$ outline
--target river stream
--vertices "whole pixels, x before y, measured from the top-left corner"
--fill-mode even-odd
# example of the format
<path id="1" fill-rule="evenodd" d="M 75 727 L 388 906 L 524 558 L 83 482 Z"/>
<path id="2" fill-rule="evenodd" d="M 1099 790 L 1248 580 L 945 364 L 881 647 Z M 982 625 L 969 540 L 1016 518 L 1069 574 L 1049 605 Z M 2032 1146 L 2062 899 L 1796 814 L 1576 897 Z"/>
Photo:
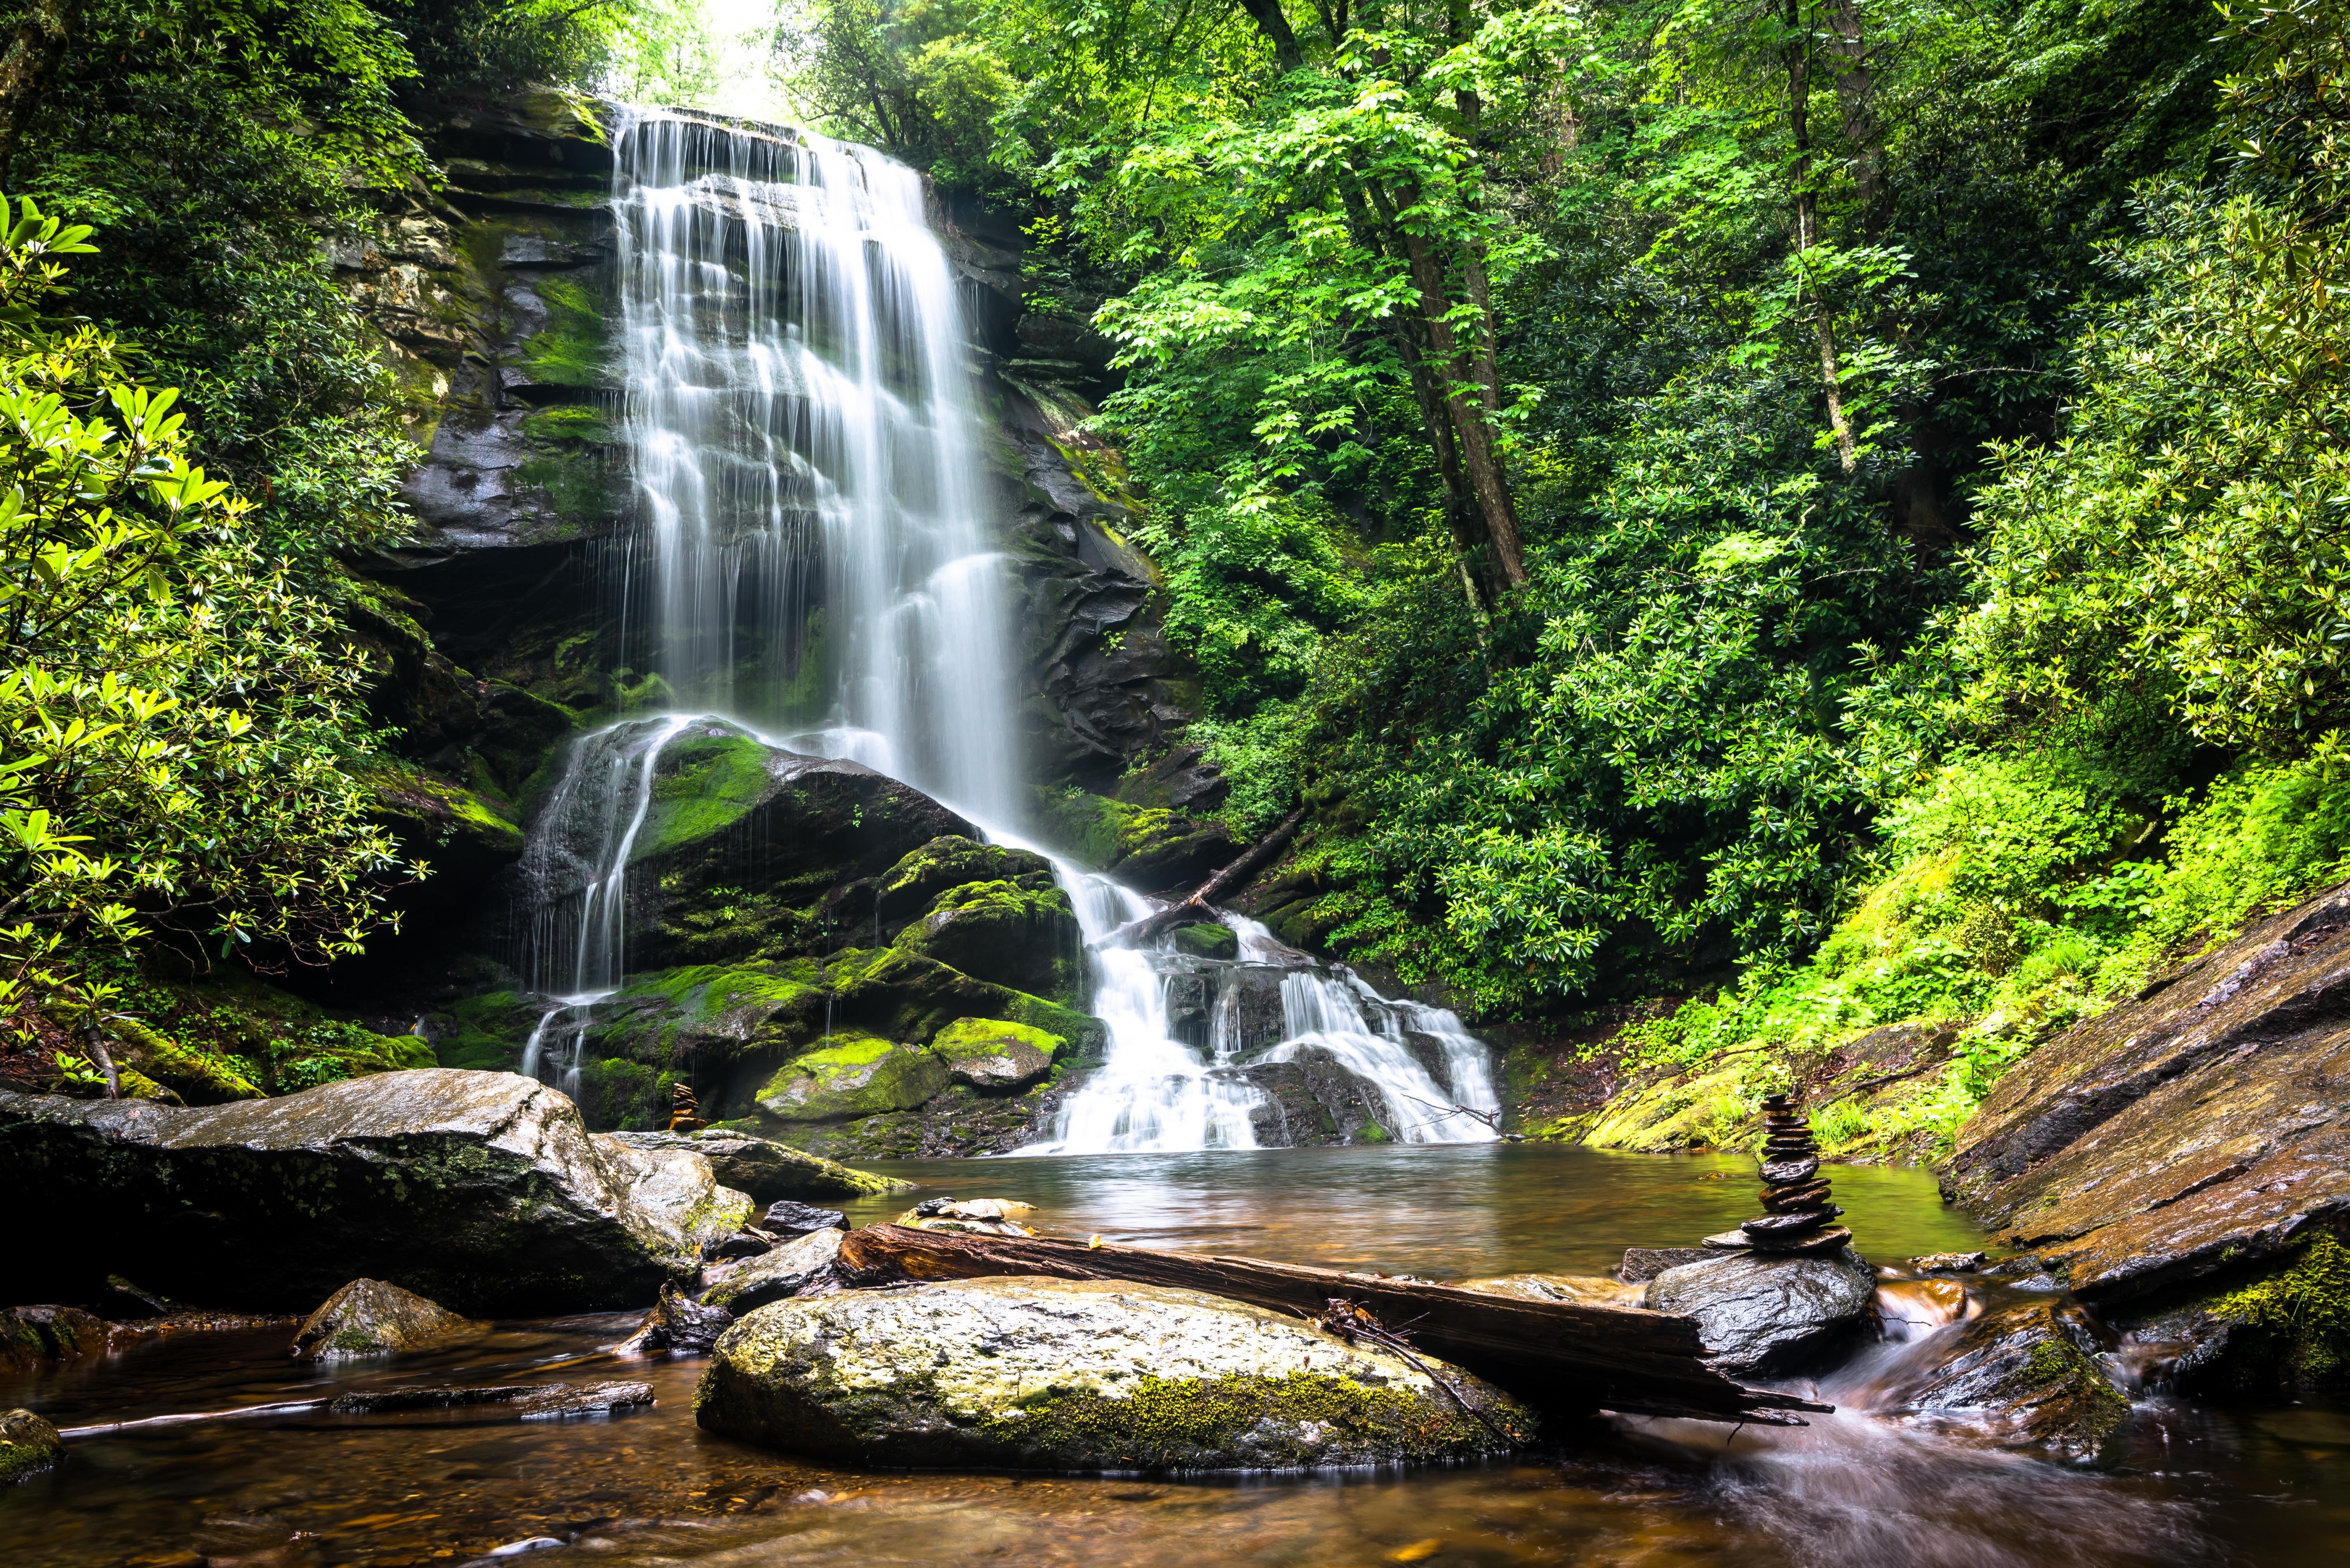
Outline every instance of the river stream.
<path id="1" fill-rule="evenodd" d="M 630 1326 L 627 1314 L 500 1324 L 494 1335 L 442 1352 L 311 1371 L 287 1362 L 286 1330 L 155 1340 L 0 1389 L 0 1407 L 26 1403 L 62 1427 L 298 1399 L 356 1387 L 464 1381 L 648 1378 L 659 1397 L 652 1409 L 610 1417 L 523 1423 L 463 1412 L 409 1416 L 255 1417 L 76 1439 L 68 1466 L 0 1494 L 0 1554 L 12 1568 L 492 1563 L 661 1564 L 1232 1563 L 1314 1568 L 1388 1563 L 1784 1565 L 2297 1564 L 2342 1562 L 2350 1551 L 2350 1414 L 2314 1405 L 2238 1410 L 2153 1402 L 2140 1409 L 2126 1464 L 2103 1474 L 2002 1454 L 1858 1413 L 1775 1432 L 1627 1419 L 1551 1433 L 1548 1447 L 1507 1464 L 1433 1471 L 1222 1482 L 855 1472 L 803 1464 L 700 1432 L 691 1412 L 701 1359 L 621 1361 L 602 1352 Z M 1752 1210 L 1752 1162 L 1726 1157 L 1642 1158 L 1552 1147 L 1484 1144 L 910 1164 L 885 1167 L 934 1194 L 1025 1198 L 1049 1230 L 1147 1245 L 1225 1251 L 1442 1278 L 1521 1271 L 1602 1272 L 1630 1244 L 1680 1244 Z M 1980 1243 L 1919 1170 L 1836 1169 L 1837 1194 L 1863 1250 L 1883 1259 Z M 1865 1404 L 1879 1362 L 1912 1347 L 1884 1346 L 1818 1386 L 1844 1406 Z M 859 1220 L 889 1217 L 903 1199 L 860 1205 Z"/>

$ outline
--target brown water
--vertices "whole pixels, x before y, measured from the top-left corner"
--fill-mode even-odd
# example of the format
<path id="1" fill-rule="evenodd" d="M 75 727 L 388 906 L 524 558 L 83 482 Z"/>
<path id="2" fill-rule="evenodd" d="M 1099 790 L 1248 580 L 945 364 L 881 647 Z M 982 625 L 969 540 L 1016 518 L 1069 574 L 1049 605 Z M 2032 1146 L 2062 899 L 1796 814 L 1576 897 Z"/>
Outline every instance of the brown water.
<path id="1" fill-rule="evenodd" d="M 2350 1552 L 2350 1417 L 2327 1407 L 2231 1412 L 2155 1404 L 2141 1408 L 2129 1464 L 2105 1476 L 2010 1456 L 1861 1414 L 1842 1414 L 1796 1432 L 1622 1421 L 1552 1434 L 1553 1447 L 1504 1466 L 1224 1484 L 842 1471 L 801 1464 L 699 1432 L 690 1414 L 699 1360 L 621 1361 L 601 1354 L 630 1320 L 608 1315 L 519 1324 L 452 1351 L 330 1373 L 292 1367 L 282 1332 L 156 1341 L 0 1390 L 64 1426 L 291 1400 L 358 1386 L 465 1380 L 650 1378 L 660 1401 L 650 1410 L 607 1418 L 517 1424 L 467 1411 L 402 1417 L 295 1415 L 150 1429 L 77 1440 L 67 1468 L 0 1494 L 0 1561 L 9 1567 L 497 1563 L 736 1564 L 1230 1563 L 1308 1568 L 1391 1563 L 1679 1565 L 2292 1564 L 2343 1562 Z M 1751 1163 L 1707 1158 L 1659 1159 L 1523 1146 L 921 1164 L 894 1168 L 935 1193 L 1027 1198 L 1053 1230 L 1120 1241 L 1361 1265 L 1433 1277 L 1534 1270 L 1603 1271 L 1627 1243 L 1681 1244 L 1749 1211 Z M 1966 1245 L 1977 1238 L 1917 1171 L 1839 1169 L 1835 1178 L 1858 1239 L 1880 1259 Z M 1877 1348 L 1820 1390 L 1857 1401 L 1917 1343 Z M 487 1555 L 536 1539 L 544 1549 Z"/>

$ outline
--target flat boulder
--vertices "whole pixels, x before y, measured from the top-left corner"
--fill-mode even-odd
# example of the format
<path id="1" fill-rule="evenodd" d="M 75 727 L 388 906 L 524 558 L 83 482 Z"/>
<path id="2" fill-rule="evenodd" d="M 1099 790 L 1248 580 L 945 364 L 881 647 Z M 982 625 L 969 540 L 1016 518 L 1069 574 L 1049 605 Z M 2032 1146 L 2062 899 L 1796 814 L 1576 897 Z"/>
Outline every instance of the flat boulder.
<path id="1" fill-rule="evenodd" d="M 717 1183 L 708 1160 L 689 1150 L 644 1150 L 588 1130 L 571 1100 L 533 1079 L 504 1073 L 426 1068 L 371 1075 L 275 1098 L 185 1109 L 140 1101 L 89 1101 L 0 1092 L 0 1190 L 10 1192 L 19 1233 L 11 1242 L 32 1291 L 79 1295 L 135 1259 L 140 1278 L 169 1296 L 209 1307 L 306 1312 L 356 1278 L 387 1281 L 468 1314 L 515 1315 L 642 1304 L 665 1280 L 693 1281 L 704 1241 L 736 1231 L 753 1214 L 751 1199 Z"/>
<path id="2" fill-rule="evenodd" d="M 1929 1357 L 1897 1386 L 1889 1410 L 1918 1423 L 1974 1432 L 2003 1446 L 2032 1449 L 2078 1462 L 2098 1459 L 2129 1416 L 2129 1399 L 2101 1362 L 2099 1333 L 2079 1307 L 2053 1294 L 2027 1297 L 1943 1330 L 1932 1340 Z"/>
<path id="3" fill-rule="evenodd" d="M 652 1132 L 619 1132 L 608 1136 L 647 1153 L 690 1152 L 707 1158 L 718 1181 L 765 1205 L 780 1200 L 870 1197 L 913 1189 L 910 1182 L 859 1170 L 751 1133 L 709 1128 L 688 1134 Z"/>
<path id="4" fill-rule="evenodd" d="M 1648 1282 L 1644 1303 L 1652 1310 L 1695 1317 L 1710 1362 L 1731 1376 L 1766 1375 L 1799 1369 L 1859 1334 L 1874 1313 L 1875 1277 L 1866 1264 L 1848 1250 L 1819 1257 L 1775 1257 L 1749 1252 L 1731 1252 L 1663 1271 Z"/>
<path id="5" fill-rule="evenodd" d="M 327 1361 L 425 1349 L 486 1332 L 489 1325 L 447 1311 L 430 1300 L 381 1281 L 360 1278 L 338 1290 L 297 1330 L 291 1349 L 295 1360 Z"/>
<path id="6" fill-rule="evenodd" d="M 723 1335 L 695 1397 L 699 1425 L 722 1435 L 836 1463 L 1073 1472 L 1293 1470 L 1469 1459 L 1502 1454 L 1531 1439 L 1534 1420 L 1523 1408 L 1475 1377 L 1424 1357 L 1415 1364 L 1368 1345 L 1348 1345 L 1296 1319 L 1200 1293 L 1130 1284 L 1011 1276 L 779 1302 L 753 1313 Z"/>
<path id="7" fill-rule="evenodd" d="M 733 1264 L 707 1288 L 700 1298 L 702 1305 L 742 1316 L 756 1308 L 796 1295 L 828 1276 L 829 1266 L 840 1249 L 843 1231 L 827 1227 L 782 1243 L 764 1253 Z"/>
<path id="8" fill-rule="evenodd" d="M 1041 1079 L 1067 1044 L 1062 1037 L 1029 1025 L 993 1019 L 963 1018 L 946 1025 L 934 1035 L 930 1048 L 945 1063 L 953 1080 L 982 1092 L 1007 1092 L 1024 1087 Z"/>

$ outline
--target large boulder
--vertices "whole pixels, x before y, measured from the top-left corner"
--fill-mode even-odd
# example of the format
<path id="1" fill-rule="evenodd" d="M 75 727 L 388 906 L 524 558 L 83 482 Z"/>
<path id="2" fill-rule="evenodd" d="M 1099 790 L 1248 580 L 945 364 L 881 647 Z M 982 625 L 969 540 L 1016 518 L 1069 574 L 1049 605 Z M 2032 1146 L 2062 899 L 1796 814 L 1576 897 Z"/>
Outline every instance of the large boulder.
<path id="1" fill-rule="evenodd" d="M 902 929 L 894 945 L 941 962 L 975 978 L 1025 993 L 1066 1002 L 1075 1001 L 1086 972 L 1083 935 L 1066 894 L 1054 883 L 1048 871 L 1014 878 L 959 885 L 938 895 L 930 909 Z"/>
<path id="2" fill-rule="evenodd" d="M 983 1091 L 1006 1091 L 1026 1086 L 1043 1077 L 1067 1043 L 1057 1036 L 1024 1024 L 990 1019 L 960 1019 L 940 1030 L 931 1041 L 931 1049 L 946 1065 L 955 1082 Z"/>
<path id="3" fill-rule="evenodd" d="M 1196 1293 L 1127 1284 L 996 1277 L 898 1291 L 852 1292 L 778 1303 L 753 1313 L 723 1335 L 696 1397 L 697 1419 L 705 1429 L 818 1459 L 860 1464 L 996 1468 L 1072 1472 L 1295 1469 L 1472 1459 L 1505 1452 L 1533 1436 L 1532 1417 L 1497 1391 L 1458 1370 L 1335 1339 L 1293 1318 Z"/>
<path id="4" fill-rule="evenodd" d="M 951 1079 L 945 1063 L 924 1047 L 844 1030 L 828 1044 L 796 1057 L 779 1070 L 756 1097 L 760 1110 L 783 1121 L 839 1121 L 918 1108 L 947 1089 Z"/>
<path id="5" fill-rule="evenodd" d="M 1664 1271 L 1648 1282 L 1644 1304 L 1652 1310 L 1696 1317 L 1702 1344 L 1714 1366 L 1735 1376 L 1791 1371 L 1818 1361 L 1858 1335 L 1873 1318 L 1875 1278 L 1867 1264 L 1847 1249 L 1833 1254 L 1808 1258 L 1774 1257 L 1739 1251 Z"/>
<path id="6" fill-rule="evenodd" d="M 641 1305 L 665 1280 L 692 1281 L 703 1242 L 736 1231 L 753 1214 L 751 1199 L 717 1183 L 707 1160 L 688 1150 L 644 1150 L 588 1132 L 569 1099 L 534 1080 L 507 1074 L 424 1068 L 338 1082 L 279 1098 L 194 1108 L 0 1093 L 0 1180 L 18 1216 L 11 1259 L 37 1293 L 72 1294 L 135 1258 L 140 1279 L 170 1296 L 205 1305 L 305 1312 L 356 1276 L 385 1280 L 472 1314 L 491 1315 Z"/>
<path id="7" fill-rule="evenodd" d="M 447 1311 L 433 1302 L 381 1281 L 361 1278 L 341 1288 L 307 1319 L 296 1332 L 291 1350 L 296 1360 L 335 1360 L 431 1348 L 486 1331 L 489 1325 Z"/>
<path id="8" fill-rule="evenodd" d="M 40 1304 L 0 1310 L 0 1371 L 23 1372 L 50 1362 L 59 1362 L 103 1353 L 109 1347 L 113 1325 L 86 1311 L 68 1305 Z M 24 1258 L 12 1259 L 12 1270 L 24 1265 Z"/>
<path id="9" fill-rule="evenodd" d="M 2033 1251 L 2074 1293 L 2105 1307 L 2222 1273 L 2237 1276 L 2284 1256 L 2318 1231 L 2350 1218 L 2350 885 L 2255 926 L 2235 940 L 2149 984 L 2133 1000 L 2068 1031 L 2012 1068 L 1961 1131 L 1945 1176 L 1945 1191 L 2002 1233 L 2002 1244 Z"/>
<path id="10" fill-rule="evenodd" d="M 857 1169 L 755 1135 L 726 1129 L 705 1128 L 688 1134 L 656 1132 L 619 1132 L 609 1136 L 643 1151 L 691 1151 L 708 1159 L 720 1184 L 744 1193 L 763 1205 L 780 1200 L 878 1197 L 912 1189 L 914 1183 Z"/>
<path id="11" fill-rule="evenodd" d="M 2006 1446 L 2032 1449 L 2079 1462 L 2099 1459 L 2129 1414 L 2129 1399 L 2097 1358 L 2102 1348 L 2096 1328 L 2079 1307 L 2054 1295 L 2033 1295 L 1936 1334 L 1924 1366 L 1912 1366 L 1896 1390 L 1892 1407 L 1924 1423 L 1978 1431 Z"/>

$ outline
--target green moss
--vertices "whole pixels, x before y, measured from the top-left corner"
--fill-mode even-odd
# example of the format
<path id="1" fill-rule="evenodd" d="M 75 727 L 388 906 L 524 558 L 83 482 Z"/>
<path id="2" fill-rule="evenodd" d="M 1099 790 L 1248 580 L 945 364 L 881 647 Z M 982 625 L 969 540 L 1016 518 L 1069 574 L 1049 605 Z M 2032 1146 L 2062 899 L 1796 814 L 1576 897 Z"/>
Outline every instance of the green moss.
<path id="1" fill-rule="evenodd" d="M 2350 1381 L 2350 1251 L 2332 1234 L 2321 1232 L 2303 1246 L 2288 1265 L 2256 1283 L 2238 1289 L 2212 1303 L 2212 1313 L 2238 1326 L 2229 1353 L 2245 1381 L 2305 1386 L 2336 1386 Z"/>
<path id="2" fill-rule="evenodd" d="M 605 410 L 592 405 L 563 405 L 536 410 L 525 416 L 522 423 L 525 434 L 537 440 L 566 444 L 606 446 L 614 444 L 620 439 Z"/>
<path id="3" fill-rule="evenodd" d="M 1365 1124 L 1354 1133 L 1353 1141 L 1359 1144 L 1380 1145 L 1393 1143 L 1392 1134 L 1375 1121 Z"/>
<path id="4" fill-rule="evenodd" d="M 1046 835 L 1087 864 L 1106 868 L 1128 857 L 1160 849 L 1182 838 L 1195 825 L 1169 809 L 1134 805 L 1104 796 L 1075 789 L 1041 794 L 1040 803 Z"/>
<path id="5" fill-rule="evenodd" d="M 949 1063 L 1001 1054 L 1006 1044 L 1019 1044 L 1039 1052 L 1049 1060 L 1066 1047 L 1066 1042 L 1060 1036 L 1029 1025 L 1000 1020 L 961 1018 L 939 1031 L 930 1047 Z"/>
<path id="6" fill-rule="evenodd" d="M 1091 1390 L 1041 1389 L 1021 1400 L 1015 1410 L 983 1421 L 982 1430 L 1009 1449 L 1045 1459 L 1058 1456 L 1112 1468 L 1173 1470 L 1226 1468 L 1234 1450 L 1257 1453 L 1269 1467 L 1310 1464 L 1334 1448 L 1384 1453 L 1409 1461 L 1429 1461 L 1492 1452 L 1503 1446 L 1482 1424 L 1430 1395 L 1302 1371 L 1279 1377 L 1236 1376 L 1210 1379 L 1140 1378 L 1128 1397 L 1111 1397 Z M 1503 1407 L 1488 1417 L 1516 1443 L 1532 1439 L 1532 1423 L 1520 1413 Z M 1297 1430 L 1306 1423 L 1340 1435 L 1335 1445 L 1326 1435 L 1309 1443 Z"/>
<path id="7" fill-rule="evenodd" d="M 644 861 L 722 835 L 736 825 L 771 794 L 770 754 L 764 744 L 744 734 L 692 734 L 672 741 L 662 753 L 656 770 L 651 806 L 632 850 L 632 860 Z"/>
<path id="8" fill-rule="evenodd" d="M 463 999 L 434 1020 L 433 1053 L 439 1065 L 483 1071 L 511 1071 L 518 1065 L 529 1031 L 544 1010 L 539 999 L 503 991 Z"/>
<path id="9" fill-rule="evenodd" d="M 523 360 L 533 380 L 542 384 L 586 388 L 600 385 L 606 379 L 609 332 L 601 296 L 570 278 L 546 276 L 535 279 L 532 286 L 547 310 L 546 327 L 522 343 Z"/>
<path id="10" fill-rule="evenodd" d="M 757 1103 L 765 1113 L 787 1121 L 840 1121 L 917 1108 L 950 1087 L 947 1067 L 926 1049 L 861 1033 L 836 1032 L 827 1044 L 786 1064 L 757 1094 Z"/>
<path id="11" fill-rule="evenodd" d="M 583 1119 L 595 1130 L 650 1130 L 667 1126 L 676 1074 L 627 1059 L 606 1058 L 590 1061 L 582 1067 L 577 1098 Z"/>
<path id="12" fill-rule="evenodd" d="M 1170 935 L 1176 950 L 1204 959 L 1231 961 L 1238 958 L 1238 936 L 1231 928 L 1215 922 L 1199 922 L 1175 928 Z"/>

